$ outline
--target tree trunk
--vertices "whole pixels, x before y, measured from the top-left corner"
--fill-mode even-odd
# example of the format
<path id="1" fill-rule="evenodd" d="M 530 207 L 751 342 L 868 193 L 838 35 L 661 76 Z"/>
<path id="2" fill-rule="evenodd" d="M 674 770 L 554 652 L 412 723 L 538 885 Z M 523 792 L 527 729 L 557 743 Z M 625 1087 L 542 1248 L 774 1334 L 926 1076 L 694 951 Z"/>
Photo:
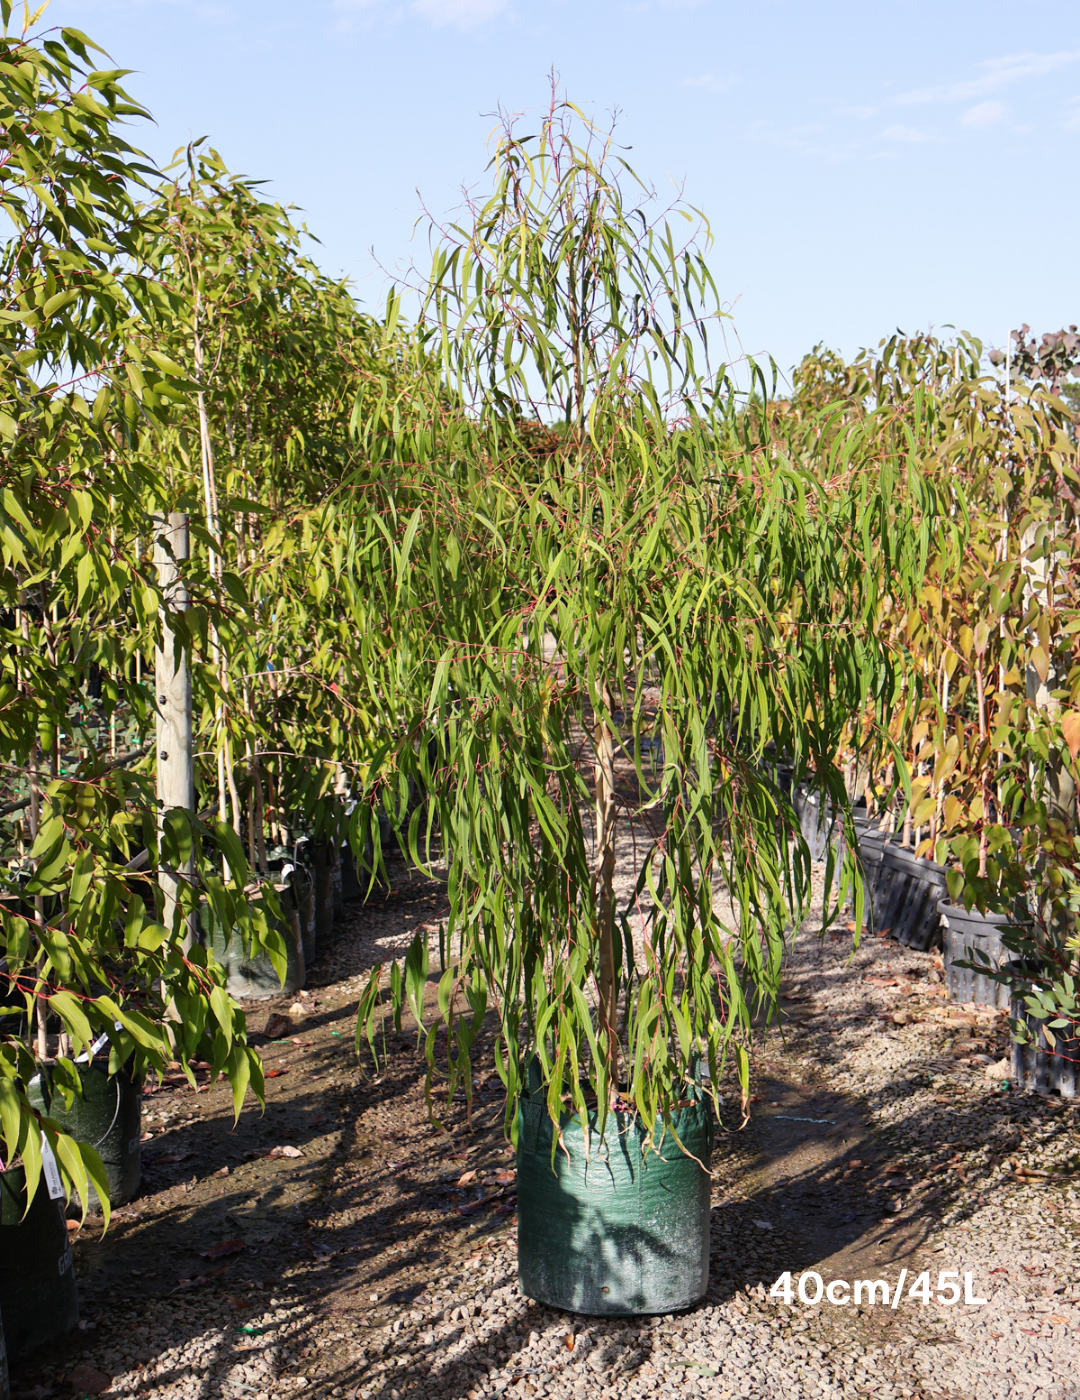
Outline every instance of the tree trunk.
<path id="1" fill-rule="evenodd" d="M 189 658 L 182 654 L 162 608 L 162 644 L 155 654 L 157 793 L 160 804 L 159 825 L 170 809 L 183 808 L 193 819 L 195 811 L 192 728 L 192 700 Z M 160 533 L 155 544 L 155 561 L 160 586 L 172 612 L 186 611 L 189 601 L 180 566 L 189 558 L 188 516 L 174 511 L 160 525 Z M 191 881 L 194 873 L 193 857 L 189 857 L 181 869 L 159 872 L 163 901 L 162 920 L 171 930 L 182 883 Z M 193 917 L 189 917 L 183 939 L 185 950 L 192 946 L 195 934 Z"/>
<path id="2" fill-rule="evenodd" d="M 595 783 L 596 871 L 598 926 L 599 1015 L 600 1025 L 606 1036 L 610 1091 L 612 1096 L 616 1093 L 618 1082 L 617 1008 L 618 988 L 615 971 L 614 929 L 614 895 L 615 849 L 614 738 L 605 716 L 600 716 L 596 724 L 594 734 L 596 756 L 594 774 Z M 610 696 L 605 686 L 602 691 L 603 706 L 610 711 Z"/>

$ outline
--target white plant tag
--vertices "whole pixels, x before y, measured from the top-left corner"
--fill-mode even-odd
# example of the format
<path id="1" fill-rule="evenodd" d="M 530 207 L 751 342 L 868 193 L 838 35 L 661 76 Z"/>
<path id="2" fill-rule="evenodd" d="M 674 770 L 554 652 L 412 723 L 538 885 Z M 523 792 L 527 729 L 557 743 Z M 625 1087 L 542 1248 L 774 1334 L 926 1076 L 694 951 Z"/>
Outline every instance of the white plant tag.
<path id="1" fill-rule="evenodd" d="M 43 1132 L 41 1142 L 42 1167 L 50 1199 L 55 1200 L 63 1199 L 65 1194 L 60 1172 L 54 1153 Z"/>

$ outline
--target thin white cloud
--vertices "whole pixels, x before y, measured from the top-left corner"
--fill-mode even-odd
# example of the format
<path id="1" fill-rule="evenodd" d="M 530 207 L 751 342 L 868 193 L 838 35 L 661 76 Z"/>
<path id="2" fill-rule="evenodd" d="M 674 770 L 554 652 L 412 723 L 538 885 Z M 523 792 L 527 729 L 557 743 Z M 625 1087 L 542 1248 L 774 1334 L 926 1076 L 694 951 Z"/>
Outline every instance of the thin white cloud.
<path id="1" fill-rule="evenodd" d="M 968 101 L 989 96 L 1026 79 L 1039 77 L 1072 64 L 1080 60 L 1080 49 L 1044 54 L 1024 53 L 987 60 L 980 65 L 981 72 L 974 78 L 940 86 L 914 90 L 896 97 L 893 102 L 899 105 L 920 105 L 945 102 Z"/>
<path id="2" fill-rule="evenodd" d="M 379 19 L 392 22 L 419 16 L 435 29 L 454 28 L 463 31 L 475 30 L 509 12 L 512 0 L 403 0 L 334 0 L 334 9 L 342 18 L 342 22 L 347 26 L 364 17 L 370 22 Z"/>
<path id="3" fill-rule="evenodd" d="M 701 89 L 719 93 L 730 91 L 737 84 L 737 80 L 728 78 L 718 78 L 710 73 L 685 77 L 681 83 L 682 87 Z"/>
<path id="4" fill-rule="evenodd" d="M 919 144 L 936 142 L 939 138 L 914 128 L 899 124 L 893 124 L 881 132 L 882 137 L 889 140 L 913 144 Z"/>
<path id="5" fill-rule="evenodd" d="M 992 126 L 1001 122 L 1007 114 L 1009 109 L 1005 103 L 995 100 L 990 100 L 978 104 L 966 110 L 960 118 L 961 124 L 966 127 L 979 129 Z"/>

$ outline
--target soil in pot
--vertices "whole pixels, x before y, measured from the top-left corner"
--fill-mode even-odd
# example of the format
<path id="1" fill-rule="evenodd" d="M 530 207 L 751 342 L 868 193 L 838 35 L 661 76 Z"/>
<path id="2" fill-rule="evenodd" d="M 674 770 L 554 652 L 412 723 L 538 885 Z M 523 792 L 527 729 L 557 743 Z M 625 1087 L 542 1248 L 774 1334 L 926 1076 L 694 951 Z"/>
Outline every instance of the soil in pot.
<path id="1" fill-rule="evenodd" d="M 672 1116 L 685 1153 L 669 1133 L 659 1145 L 659 1152 L 643 1152 L 647 1135 L 635 1114 L 609 1114 L 602 1142 L 592 1114 L 589 1152 L 579 1118 L 565 1117 L 561 1125 L 562 1141 L 552 1155 L 553 1128 L 542 1093 L 520 1100 L 517 1156 L 518 1272 L 520 1291 L 547 1306 L 590 1315 L 662 1314 L 690 1308 L 704 1296 L 708 1283 L 710 1215 L 710 1178 L 708 1169 L 715 1127 L 710 1103 L 704 1098 Z"/>
<path id="2" fill-rule="evenodd" d="M 83 1098 L 76 1097 L 68 1110 L 62 1095 L 53 1091 L 50 1066 L 43 1066 L 27 1087 L 30 1103 L 55 1120 L 63 1131 L 95 1148 L 105 1168 L 111 1208 L 134 1200 L 141 1182 L 141 1088 L 125 1069 L 111 1076 L 104 1065 L 80 1064 L 79 1069 L 83 1087 Z M 91 1185 L 88 1209 L 101 1209 L 97 1193 Z"/>
<path id="3" fill-rule="evenodd" d="M 78 1322 L 78 1301 L 73 1261 L 63 1209 L 63 1200 L 52 1200 L 43 1174 L 25 1220 L 25 1178 L 21 1165 L 0 1173 L 0 1311 L 8 1355 L 14 1362 L 45 1343 L 54 1342 L 75 1328 Z"/>
<path id="4" fill-rule="evenodd" d="M 926 859 L 917 857 L 913 850 L 890 842 L 883 847 L 880 880 L 888 882 L 888 902 L 887 915 L 891 922 L 885 925 L 899 942 L 918 951 L 926 951 L 941 944 L 941 919 L 938 906 L 943 899 L 947 899 L 946 868 Z"/>
<path id="5" fill-rule="evenodd" d="M 1012 1047 L 1012 1071 L 1014 1084 L 1019 1090 L 1033 1091 L 1045 1096 L 1057 1094 L 1064 1098 L 1076 1099 L 1080 1067 L 1080 1038 L 1075 1036 L 1065 1039 L 1062 1034 L 1054 1031 L 1055 1040 L 1053 1048 L 1046 1036 L 1045 1023 L 1033 1015 L 1025 1005 L 1024 998 L 1028 988 L 1017 984 L 1010 1000 L 1010 1017 L 1025 1022 L 1033 1039 L 1021 1044 L 1014 1041 Z"/>
<path id="6" fill-rule="evenodd" d="M 263 999 L 295 993 L 305 984 L 305 963 L 298 916 L 286 884 L 276 881 L 274 887 L 286 918 L 276 925 L 286 944 L 287 964 L 285 981 L 282 985 L 267 953 L 259 953 L 253 958 L 248 957 L 243 938 L 238 930 L 221 928 L 210 905 L 202 904 L 200 914 L 204 940 L 209 939 L 215 957 L 227 970 L 227 990 L 236 998 Z"/>
<path id="7" fill-rule="evenodd" d="M 946 984 L 950 1000 L 1007 1009 L 1010 1003 L 1010 987 L 979 972 L 954 966 L 957 960 L 971 958 L 974 949 L 987 954 L 995 968 L 1003 968 L 1011 962 L 1013 956 L 1002 944 L 1001 935 L 1010 925 L 1009 916 L 1001 914 L 982 914 L 975 910 L 969 911 L 944 899 L 939 901 L 938 909 L 944 923 L 943 940 Z"/>

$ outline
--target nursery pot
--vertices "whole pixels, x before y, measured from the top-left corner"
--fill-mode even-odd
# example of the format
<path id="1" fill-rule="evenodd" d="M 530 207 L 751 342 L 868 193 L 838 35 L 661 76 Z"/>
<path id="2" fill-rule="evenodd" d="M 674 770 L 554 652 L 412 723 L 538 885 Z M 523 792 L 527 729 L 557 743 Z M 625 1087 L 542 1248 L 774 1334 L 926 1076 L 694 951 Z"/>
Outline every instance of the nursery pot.
<path id="1" fill-rule="evenodd" d="M 2 1324 L 2 1319 L 0 1319 L 0 1400 L 11 1400 L 10 1383 L 6 1344 Z"/>
<path id="2" fill-rule="evenodd" d="M 330 879 L 333 911 L 335 916 L 342 914 L 344 910 L 344 896 L 341 849 L 339 845 L 335 843 L 330 848 Z"/>
<path id="3" fill-rule="evenodd" d="M 314 895 L 314 879 L 311 870 L 301 866 L 296 866 L 291 874 L 290 887 L 294 906 L 298 916 L 305 967 L 314 962 L 316 955 L 316 925 Z"/>
<path id="4" fill-rule="evenodd" d="M 914 850 L 889 842 L 884 846 L 878 880 L 887 891 L 883 901 L 883 924 L 899 942 L 918 951 L 926 951 L 941 943 L 939 903 L 947 899 L 946 868 L 932 861 L 915 856 Z"/>
<path id="5" fill-rule="evenodd" d="M 139 1085 L 125 1068 L 111 1076 L 103 1065 L 79 1064 L 83 1093 L 67 1109 L 62 1095 L 53 1089 L 51 1068 L 44 1065 L 29 1083 L 27 1093 L 31 1104 L 52 1118 L 63 1131 L 95 1148 L 105 1168 L 110 1206 L 115 1207 L 131 1201 L 138 1192 L 141 1179 L 141 1094 Z M 90 1186 L 88 1209 L 101 1209 L 96 1190 Z"/>
<path id="6" fill-rule="evenodd" d="M 21 1165 L 0 1173 L 0 1310 L 8 1355 L 13 1362 L 45 1343 L 54 1342 L 77 1326 L 78 1304 L 74 1266 L 63 1209 L 63 1200 L 51 1200 L 43 1173 L 32 1203 L 25 1217 L 25 1177 Z"/>
<path id="7" fill-rule="evenodd" d="M 801 786 L 796 790 L 793 804 L 799 817 L 802 834 L 809 847 L 812 860 L 817 862 L 823 859 L 835 830 L 835 815 L 830 801 L 817 792 L 809 792 Z"/>
<path id="8" fill-rule="evenodd" d="M 345 847 L 342 854 L 341 861 L 342 895 L 344 903 L 353 902 L 363 898 L 364 889 L 361 885 L 356 862 L 349 847 Z M 370 842 L 365 851 L 365 863 L 370 864 L 374 855 L 373 849 Z"/>
<path id="9" fill-rule="evenodd" d="M 289 895 L 288 886 L 276 881 L 274 886 L 285 917 L 276 925 L 286 945 L 287 965 L 284 986 L 280 981 L 267 953 L 260 952 L 253 958 L 248 957 L 241 933 L 235 929 L 226 929 L 220 926 L 210 905 L 204 903 L 200 908 L 204 939 L 209 939 L 215 958 L 227 971 L 226 988 L 233 997 L 260 1000 L 296 993 L 303 985 L 305 978 L 305 964 L 298 917 Z"/>
<path id="10" fill-rule="evenodd" d="M 1067 1039 L 1059 1032 L 1054 1032 L 1055 1042 L 1052 1048 L 1046 1035 L 1045 1022 L 1034 1016 L 1025 1005 L 1024 996 L 1030 992 L 1030 984 L 1020 980 L 1013 987 L 1009 1008 L 1011 1018 L 1026 1023 L 1033 1039 L 1023 1044 L 1014 1041 L 1012 1045 L 1012 1075 L 1015 1086 L 1022 1090 L 1034 1091 L 1045 1096 L 1056 1094 L 1069 1099 L 1077 1097 L 1077 1083 L 1080 1072 L 1080 1038 L 1073 1036 Z"/>
<path id="11" fill-rule="evenodd" d="M 314 962 L 316 954 L 316 930 L 314 900 L 314 876 L 309 864 L 311 855 L 306 839 L 299 841 L 292 855 L 286 848 L 277 848 L 268 861 L 270 871 L 278 876 L 281 882 L 287 885 L 288 895 L 284 905 L 295 919 L 304 954 L 305 970 Z"/>
<path id="12" fill-rule="evenodd" d="M 314 902 L 316 937 L 316 942 L 320 943 L 329 938 L 333 931 L 334 919 L 334 899 L 331 868 L 331 849 L 328 841 L 316 840 L 311 843 L 311 851 L 314 880 Z"/>
<path id="13" fill-rule="evenodd" d="M 705 1295 L 708 1283 L 710 1220 L 710 1178 L 708 1170 L 715 1126 L 710 1103 L 704 1097 L 673 1115 L 673 1124 L 688 1153 L 682 1152 L 669 1131 L 658 1143 L 659 1152 L 645 1151 L 647 1134 L 636 1114 L 609 1113 L 601 1142 L 595 1113 L 590 1114 L 589 1151 L 579 1117 L 563 1116 L 560 1141 L 553 1154 L 553 1127 L 542 1092 L 520 1100 L 517 1145 L 518 1277 L 522 1293 L 550 1307 L 591 1315 L 661 1314 L 690 1308 Z"/>
<path id="14" fill-rule="evenodd" d="M 975 910 L 969 911 L 944 899 L 937 905 L 944 924 L 943 942 L 946 985 L 951 1000 L 1008 1009 L 1010 1002 L 1010 988 L 981 973 L 953 966 L 956 960 L 970 958 L 973 950 L 980 950 L 988 955 L 996 969 L 1010 964 L 1013 955 L 1001 943 L 1001 934 L 1010 927 L 1009 916 L 1002 914 L 982 914 Z"/>

